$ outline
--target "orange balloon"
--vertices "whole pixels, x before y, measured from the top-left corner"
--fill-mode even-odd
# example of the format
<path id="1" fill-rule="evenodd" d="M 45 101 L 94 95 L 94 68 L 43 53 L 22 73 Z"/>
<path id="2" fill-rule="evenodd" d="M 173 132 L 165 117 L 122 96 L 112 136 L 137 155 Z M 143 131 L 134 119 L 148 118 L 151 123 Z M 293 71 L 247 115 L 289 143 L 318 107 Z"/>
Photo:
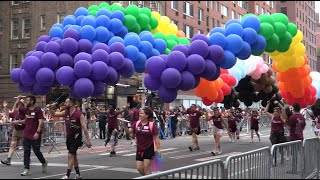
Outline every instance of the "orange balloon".
<path id="1" fill-rule="evenodd" d="M 275 61 L 273 61 L 272 64 L 272 68 L 275 72 L 279 72 L 276 68 Z"/>
<path id="2" fill-rule="evenodd" d="M 207 97 L 207 99 L 209 99 L 211 101 L 215 101 L 218 97 L 218 91 L 215 90 L 211 92 Z"/>
<path id="3" fill-rule="evenodd" d="M 186 37 L 184 32 L 180 30 L 179 29 L 176 35 L 178 38 L 185 37 Z"/>
<path id="4" fill-rule="evenodd" d="M 304 55 L 305 62 L 304 65 L 308 64 L 308 59 L 307 55 Z"/>
<path id="5" fill-rule="evenodd" d="M 280 81 L 278 83 L 278 87 L 280 91 L 287 92 L 285 90 L 284 83 Z"/>
<path id="6" fill-rule="evenodd" d="M 311 75 L 310 77 L 309 75 L 307 76 L 303 79 L 304 84 L 304 88 L 306 88 L 311 85 L 312 81 Z"/>

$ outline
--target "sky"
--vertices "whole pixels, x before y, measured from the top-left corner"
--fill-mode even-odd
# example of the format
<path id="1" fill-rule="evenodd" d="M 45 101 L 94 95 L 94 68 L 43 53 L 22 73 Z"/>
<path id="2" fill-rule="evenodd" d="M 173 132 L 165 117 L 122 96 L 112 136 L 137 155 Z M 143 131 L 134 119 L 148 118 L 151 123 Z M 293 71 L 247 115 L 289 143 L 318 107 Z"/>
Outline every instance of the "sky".
<path id="1" fill-rule="evenodd" d="M 315 1 L 315 11 L 318 13 L 320 13 L 320 1 Z"/>

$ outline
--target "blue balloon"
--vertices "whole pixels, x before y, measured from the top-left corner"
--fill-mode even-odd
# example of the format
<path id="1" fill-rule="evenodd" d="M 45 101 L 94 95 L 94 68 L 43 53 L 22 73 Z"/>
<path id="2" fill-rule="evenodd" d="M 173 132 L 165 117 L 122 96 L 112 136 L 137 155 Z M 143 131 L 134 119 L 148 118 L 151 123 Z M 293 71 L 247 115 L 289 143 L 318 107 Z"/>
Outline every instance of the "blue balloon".
<path id="1" fill-rule="evenodd" d="M 143 53 L 139 52 L 138 55 L 138 57 L 136 61 L 134 62 L 135 68 L 140 68 L 140 69 L 144 68 L 143 69 L 142 73 L 144 71 L 146 60 L 147 62 L 147 58 Z"/>
<path id="2" fill-rule="evenodd" d="M 210 41 L 210 45 L 218 45 L 223 48 L 225 47 L 226 43 L 226 39 L 224 35 L 223 34 L 219 32 L 214 32 L 216 33 L 211 34 L 209 39 Z"/>
<path id="3" fill-rule="evenodd" d="M 63 32 L 64 33 L 62 29 L 58 27 L 53 27 L 50 31 L 49 33 L 50 37 L 50 38 L 57 37 L 61 38 L 62 40 L 63 36 Z"/>
<path id="4" fill-rule="evenodd" d="M 88 10 L 87 9 L 83 7 L 81 7 L 77 8 L 77 10 L 75 12 L 75 16 L 78 17 L 82 15 L 83 16 L 87 16 L 88 14 Z"/>
<path id="5" fill-rule="evenodd" d="M 76 24 L 80 26 L 81 26 L 81 23 L 85 16 L 81 15 L 77 17 L 76 20 Z"/>
<path id="6" fill-rule="evenodd" d="M 227 21 L 225 26 L 228 27 L 228 25 L 232 24 L 233 23 L 237 23 L 241 25 L 241 22 L 237 19 L 230 19 Z"/>
<path id="7" fill-rule="evenodd" d="M 124 38 L 128 38 L 127 37 L 132 35 L 135 36 L 139 37 L 139 35 L 133 32 L 128 32 L 130 33 L 126 34 Z"/>
<path id="8" fill-rule="evenodd" d="M 157 49 L 162 55 L 164 53 L 167 47 L 167 46 L 166 42 L 162 39 L 155 39 L 154 42 L 154 48 Z"/>
<path id="9" fill-rule="evenodd" d="M 98 17 L 102 15 L 104 15 L 108 17 L 109 19 L 111 17 L 111 13 L 106 9 L 101 9 L 97 12 L 96 16 Z"/>
<path id="10" fill-rule="evenodd" d="M 96 28 L 97 24 L 96 26 L 96 19 L 94 19 L 94 18 L 90 16 L 86 16 L 86 18 L 85 16 L 81 22 L 81 25 L 82 27 L 86 25 L 93 26 L 91 27 Z"/>
<path id="11" fill-rule="evenodd" d="M 55 23 L 52 27 L 53 28 L 54 27 L 58 27 L 62 29 L 63 29 L 64 26 L 63 25 L 59 23 Z"/>
<path id="12" fill-rule="evenodd" d="M 107 42 L 109 42 L 111 38 L 115 37 L 115 34 L 113 32 L 109 31 L 109 38 Z M 124 44 L 124 43 L 123 42 L 123 44 Z"/>
<path id="13" fill-rule="evenodd" d="M 121 21 L 118 19 L 111 19 L 110 21 L 110 25 L 109 30 L 116 34 L 117 33 L 119 33 L 122 29 L 123 26 Z"/>
<path id="14" fill-rule="evenodd" d="M 236 63 L 236 59 L 237 60 L 234 54 L 231 52 L 227 50 L 225 50 L 224 53 L 224 58 L 220 65 L 221 68 L 225 69 L 229 69 L 233 67 Z"/>
<path id="15" fill-rule="evenodd" d="M 254 29 L 250 28 L 245 28 L 243 31 L 243 37 L 242 37 L 244 41 L 251 45 L 252 44 L 257 40 L 257 33 Z"/>
<path id="16" fill-rule="evenodd" d="M 86 25 L 82 27 L 80 31 L 80 35 L 81 39 L 88 39 L 89 41 L 93 41 L 95 39 L 96 35 L 96 30 L 94 29 L 95 28 L 89 25 Z"/>
<path id="17" fill-rule="evenodd" d="M 94 46 L 99 43 L 102 43 L 96 40 L 93 41 L 92 42 L 93 46 Z"/>
<path id="18" fill-rule="evenodd" d="M 251 49 L 250 45 L 246 42 L 244 40 L 243 45 L 243 47 L 240 52 L 236 54 L 237 57 L 242 60 L 245 60 L 249 58 L 251 54 Z"/>
<path id="19" fill-rule="evenodd" d="M 153 49 L 151 52 L 151 53 L 148 58 L 155 56 L 159 56 L 160 54 L 160 53 L 157 49 Z"/>
<path id="20" fill-rule="evenodd" d="M 125 44 L 125 46 L 132 45 L 137 47 L 138 49 L 140 46 L 141 41 L 139 37 L 140 36 L 130 36 L 132 35 L 128 36 L 124 38 Z"/>
<path id="21" fill-rule="evenodd" d="M 114 11 L 111 15 L 111 19 L 115 19 L 114 18 L 118 19 L 122 22 L 124 22 L 124 18 L 125 20 L 123 12 L 119 10 Z"/>
<path id="22" fill-rule="evenodd" d="M 123 26 L 121 31 L 118 33 L 116 35 L 122 38 L 124 38 L 127 33 L 128 33 L 128 29 L 124 26 Z"/>
<path id="23" fill-rule="evenodd" d="M 104 15 L 100 15 L 100 16 L 96 18 L 96 25 L 98 26 L 102 26 L 106 28 L 109 28 L 110 26 L 110 20 L 108 16 Z"/>
<path id="24" fill-rule="evenodd" d="M 243 35 L 243 29 L 241 25 L 242 24 L 236 23 L 231 23 L 233 24 L 228 24 L 230 25 L 226 27 L 226 36 L 230 35 L 231 34 L 235 34 L 240 36 L 241 38 Z"/>
<path id="25" fill-rule="evenodd" d="M 258 18 L 259 17 L 253 16 L 247 16 L 246 18 L 242 19 L 242 22 L 241 23 L 243 28 L 248 28 L 248 27 L 252 28 L 257 32 L 259 31 L 260 27 L 260 22 Z"/>
<path id="26" fill-rule="evenodd" d="M 102 26 L 100 26 L 96 28 L 96 40 L 102 42 L 104 42 L 108 40 L 109 38 L 109 33 L 108 29 Z"/>
<path id="27" fill-rule="evenodd" d="M 129 59 L 134 62 L 137 61 L 138 55 L 139 57 L 139 52 L 138 48 L 132 45 L 128 45 L 130 46 L 126 46 L 125 49 L 125 53 L 124 57 L 128 58 Z"/>
<path id="28" fill-rule="evenodd" d="M 108 44 L 109 48 L 113 43 L 118 42 L 123 43 L 121 44 L 125 45 L 125 42 L 121 37 L 115 36 L 113 37 L 109 40 Z"/>
<path id="29" fill-rule="evenodd" d="M 63 32 L 64 32 L 68 30 L 71 25 L 66 25 L 65 27 L 64 25 Z"/>
<path id="30" fill-rule="evenodd" d="M 143 73 L 145 70 L 145 68 L 139 68 L 135 67 L 135 71 L 138 73 Z"/>
<path id="31" fill-rule="evenodd" d="M 74 29 L 77 30 L 80 34 L 81 26 L 77 25 L 72 25 L 67 29 Z"/>
<path id="32" fill-rule="evenodd" d="M 210 32 L 210 35 L 217 32 L 222 33 L 224 36 L 225 34 L 226 33 L 224 28 L 218 27 L 213 28 Z"/>
<path id="33" fill-rule="evenodd" d="M 75 25 L 76 24 L 76 20 L 74 16 L 70 16 L 70 15 L 66 17 L 65 17 L 63 21 L 63 24 L 64 26 L 69 25 Z"/>
<path id="34" fill-rule="evenodd" d="M 152 34 L 150 33 L 144 33 L 143 35 L 139 35 L 142 42 L 143 41 L 147 41 L 151 43 L 152 44 L 154 44 L 154 38 Z"/>
<path id="35" fill-rule="evenodd" d="M 145 34 L 148 33 L 146 34 L 151 34 L 151 35 L 153 34 L 149 31 L 145 31 L 147 30 L 140 32 L 139 37 L 140 37 Z"/>
<path id="36" fill-rule="evenodd" d="M 243 46 L 243 42 L 242 38 L 238 35 L 234 34 L 230 34 L 232 35 L 228 35 L 225 39 L 226 41 L 226 45 L 224 49 L 227 50 L 228 50 L 235 54 L 241 51 L 241 50 Z"/>
<path id="37" fill-rule="evenodd" d="M 147 56 L 148 56 L 152 53 L 153 47 L 151 43 L 147 41 L 142 41 L 140 45 L 139 51 L 143 53 Z"/>
<path id="38" fill-rule="evenodd" d="M 264 37 L 262 35 L 258 34 L 257 36 L 257 40 L 252 44 L 251 45 L 251 50 L 254 52 L 259 52 L 264 51 L 264 50 L 266 46 L 266 41 Z"/>

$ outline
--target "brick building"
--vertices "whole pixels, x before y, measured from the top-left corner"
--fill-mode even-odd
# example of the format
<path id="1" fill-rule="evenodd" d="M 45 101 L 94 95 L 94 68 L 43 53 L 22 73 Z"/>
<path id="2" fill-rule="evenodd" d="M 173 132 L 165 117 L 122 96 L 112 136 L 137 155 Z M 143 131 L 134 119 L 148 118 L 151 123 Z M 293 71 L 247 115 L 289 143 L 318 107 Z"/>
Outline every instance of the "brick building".
<path id="1" fill-rule="evenodd" d="M 316 13 L 316 41 L 317 57 L 317 71 L 320 72 L 320 24 L 319 13 Z"/>

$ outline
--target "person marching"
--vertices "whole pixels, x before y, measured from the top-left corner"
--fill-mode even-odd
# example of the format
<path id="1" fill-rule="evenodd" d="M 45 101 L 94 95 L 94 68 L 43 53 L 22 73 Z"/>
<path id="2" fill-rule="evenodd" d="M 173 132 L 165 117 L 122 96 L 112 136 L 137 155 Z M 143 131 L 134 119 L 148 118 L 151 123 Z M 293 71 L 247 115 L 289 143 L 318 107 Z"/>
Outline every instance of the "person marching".
<path id="1" fill-rule="evenodd" d="M 259 123 L 260 117 L 257 110 L 253 110 L 250 118 L 251 124 L 250 123 L 251 129 L 250 127 L 251 131 L 251 143 L 253 143 L 253 140 L 254 130 L 259 140 L 260 141 L 261 141 L 259 131 L 258 133 L 259 129 Z"/>
<path id="2" fill-rule="evenodd" d="M 79 167 L 79 162 L 77 156 L 77 152 L 78 148 L 82 146 L 83 142 L 82 141 L 82 129 L 84 133 L 86 138 L 86 145 L 89 149 L 92 146 L 87 127 L 86 122 L 85 116 L 83 114 L 77 107 L 77 105 L 75 99 L 71 97 L 68 97 L 65 101 L 66 108 L 64 111 L 60 112 L 56 112 L 53 107 L 53 105 L 48 105 L 51 116 L 56 117 L 64 117 L 65 122 L 66 134 L 66 144 L 68 151 L 68 167 L 66 175 L 61 179 L 68 179 L 70 176 L 71 172 L 74 166 L 76 173 L 75 179 L 81 179 Z"/>
<path id="3" fill-rule="evenodd" d="M 228 119 L 228 129 L 230 140 L 231 142 L 235 142 L 236 135 L 237 125 L 236 126 L 237 118 L 236 119 L 235 114 L 233 110 L 234 109 L 230 109 L 230 111 L 227 117 Z"/>

